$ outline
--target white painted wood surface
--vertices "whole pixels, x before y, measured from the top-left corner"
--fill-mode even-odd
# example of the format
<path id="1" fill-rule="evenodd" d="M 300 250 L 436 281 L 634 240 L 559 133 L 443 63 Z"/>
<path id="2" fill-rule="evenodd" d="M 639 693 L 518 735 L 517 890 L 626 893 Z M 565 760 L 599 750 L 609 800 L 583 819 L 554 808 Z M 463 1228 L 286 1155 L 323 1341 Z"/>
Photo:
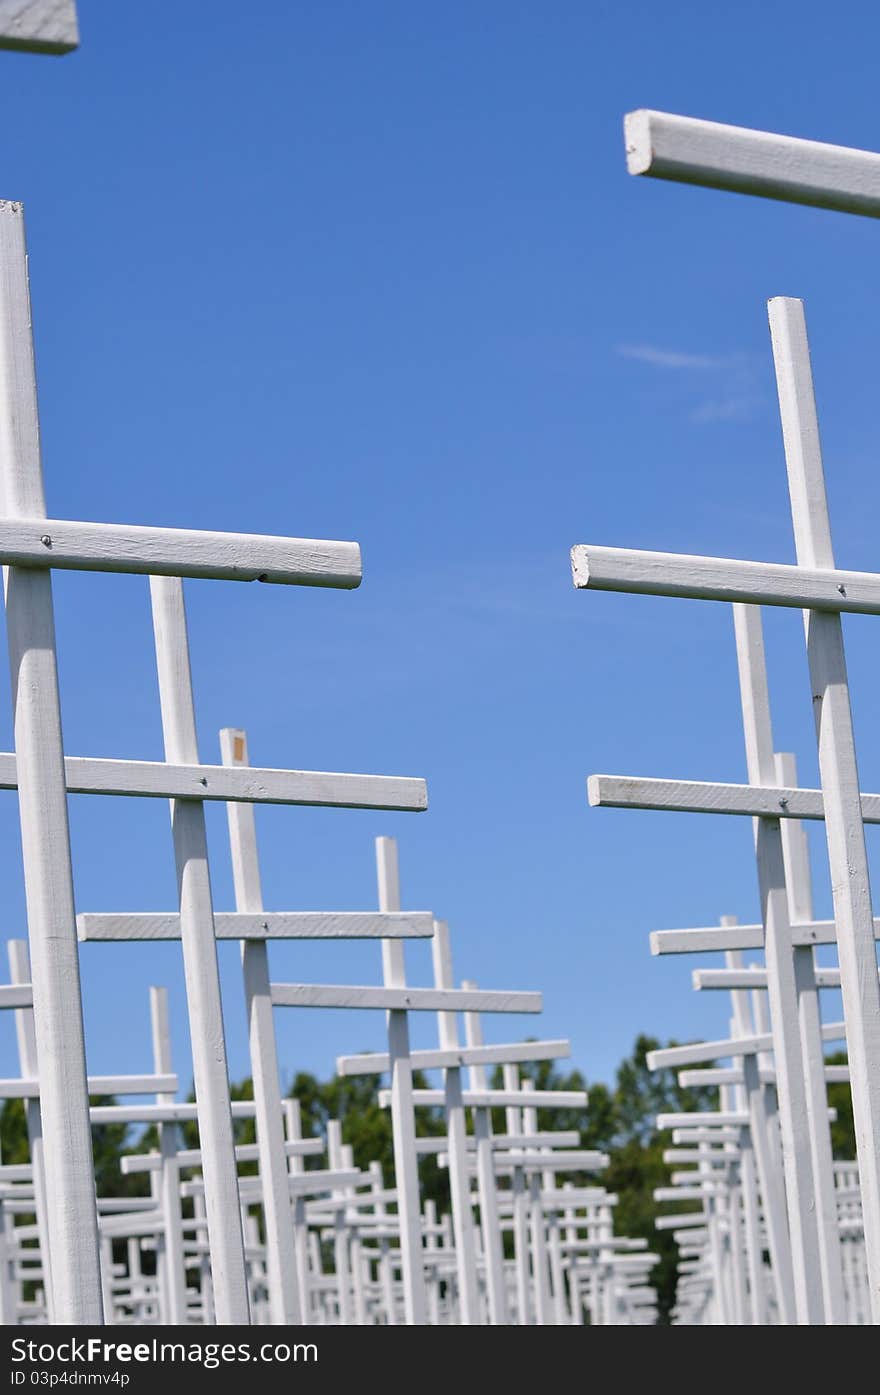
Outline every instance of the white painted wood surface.
<path id="1" fill-rule="evenodd" d="M 401 913 L 396 915 L 367 912 L 214 912 L 215 936 L 218 940 L 324 939 L 430 938 L 433 933 L 433 917 L 430 912 Z M 78 935 L 81 941 L 171 940 L 180 938 L 180 922 L 178 913 L 82 913 L 77 916 Z M 0 987 L 0 1007 L 3 991 Z"/>
<path id="2" fill-rule="evenodd" d="M 428 806 L 425 780 L 397 777 L 252 768 L 246 770 L 182 762 L 154 762 L 67 757 L 64 763 L 68 793 L 77 793 L 245 802 L 414 811 L 422 811 Z M 0 752 L 0 789 L 17 789 L 18 774 L 14 755 Z"/>
<path id="3" fill-rule="evenodd" d="M 471 992 L 456 990 L 449 992 L 432 989 L 401 986 L 384 987 L 306 984 L 272 984 L 272 1004 L 281 1007 L 344 1008 L 383 1009 L 390 1011 L 469 1011 L 499 1013 L 519 1012 L 537 1013 L 543 1010 L 541 993 L 480 990 Z M 389 940 L 382 948 L 399 947 L 402 953 L 402 942 Z"/>
<path id="4" fill-rule="evenodd" d="M 880 614 L 880 574 L 804 566 L 583 545 L 572 548 L 572 571 L 575 588 L 661 596 L 823 610 L 832 613 Z"/>
<path id="5" fill-rule="evenodd" d="M 754 925 L 723 925 L 681 930 L 664 930 L 650 932 L 652 954 L 763 949 L 762 927 Z M 807 946 L 836 943 L 836 929 L 834 920 L 797 923 L 792 924 L 792 939 L 796 946 Z M 874 939 L 880 939 L 880 918 L 874 918 Z M 839 970 L 820 970 L 822 974 L 838 974 Z"/>
<path id="6" fill-rule="evenodd" d="M 426 1321 L 427 1297 L 423 1259 L 420 1194 L 415 1137 L 414 1097 L 407 1012 L 412 991 L 406 988 L 406 974 L 403 943 L 387 940 L 382 943 L 383 989 L 385 1000 L 371 1005 L 386 1007 L 391 1080 L 390 1098 L 395 1174 L 397 1191 L 406 1324 L 421 1325 Z M 379 909 L 386 912 L 399 912 L 401 902 L 397 843 L 393 838 L 381 837 L 376 839 L 376 854 Z"/>
<path id="7" fill-rule="evenodd" d="M 155 1191 L 162 1217 L 160 1249 L 157 1257 L 161 1279 L 161 1314 L 165 1322 L 177 1324 L 187 1322 L 186 1279 L 181 1201 L 179 1193 L 178 1128 L 174 1122 L 161 1122 L 157 1124 L 160 1170 Z M 170 1070 L 172 1057 L 167 988 L 153 985 L 150 989 L 150 1011 L 154 1069 L 158 1071 Z M 173 1105 L 173 1093 L 158 1092 L 156 1103 L 159 1107 Z"/>
<path id="8" fill-rule="evenodd" d="M 277 1047 L 273 1018 L 267 945 L 259 940 L 242 938 L 241 953 L 250 1053 L 265 1232 L 271 1322 L 282 1326 L 303 1322 L 296 1270 L 294 1232 L 288 1185 L 289 1175 L 285 1145 Z M 229 803 L 227 811 L 236 911 L 263 917 L 263 904 L 253 804 Z M 246 732 L 227 727 L 219 733 L 223 765 L 245 767 L 249 764 Z"/>
<path id="9" fill-rule="evenodd" d="M 822 786 L 847 1038 L 873 1320 L 880 1323 L 880 1000 L 870 887 L 841 621 L 837 616 L 809 611 L 804 618 Z M 804 313 L 802 302 L 780 297 L 770 302 L 770 322 L 798 562 L 806 567 L 834 566 L 820 442 Z"/>
<path id="10" fill-rule="evenodd" d="M 528 1041 L 518 1043 L 427 1049 L 416 1049 L 410 1052 L 413 1070 L 449 1069 L 474 1065 L 488 1065 L 570 1058 L 571 1049 L 569 1041 L 555 1041 L 539 1042 Z M 337 1057 L 336 1070 L 338 1075 L 363 1075 L 388 1073 L 390 1059 L 387 1053 L 363 1053 L 359 1055 Z M 436 933 L 432 949 L 436 947 L 437 941 Z"/>
<path id="11" fill-rule="evenodd" d="M 797 994 L 798 1023 L 802 1047 L 807 1123 L 815 1191 L 821 1280 L 826 1325 L 844 1326 L 847 1320 L 833 1171 L 832 1147 L 828 1116 L 827 1082 L 833 1078 L 825 1064 L 817 975 L 812 946 L 791 945 Z M 813 914 L 812 882 L 808 844 L 805 830 L 799 822 L 787 820 L 780 823 L 790 911 L 793 919 L 810 920 Z M 797 785 L 797 767 L 794 754 L 776 753 L 775 758 L 776 776 L 783 781 Z"/>
<path id="12" fill-rule="evenodd" d="M 873 217 L 880 217 L 880 155 L 874 152 L 644 109 L 628 113 L 625 119 L 625 142 L 629 173 L 728 190 Z"/>
<path id="13" fill-rule="evenodd" d="M 51 572 L 11 566 L 6 573 L 6 623 L 12 685 L 19 806 L 32 981 L 46 1179 L 46 1198 L 54 1320 L 60 1323 L 100 1324 L 103 1308 L 86 1081 L 86 1070 L 57 672 Z M 4 517 L 45 517 L 23 213 L 21 204 L 0 201 L 0 490 Z"/>
<path id="14" fill-rule="evenodd" d="M 356 543 L 241 534 L 50 519 L 38 515 L 0 520 L 0 564 L 182 577 L 304 585 L 349 589 L 359 586 L 362 576 L 360 549 Z"/>
<path id="15" fill-rule="evenodd" d="M 75 0 L 0 0 L 0 48 L 37 53 L 63 55 L 77 48 L 79 44 L 79 36 Z"/>
<path id="16" fill-rule="evenodd" d="M 781 825 L 781 820 L 775 817 L 755 820 L 755 847 L 763 921 L 774 1056 L 779 1085 L 777 1096 L 793 1275 L 796 1321 L 804 1326 L 826 1322 L 821 1273 L 816 1194 L 813 1172 L 805 1060 L 801 1037 L 798 995 Z M 747 765 L 750 782 L 764 786 L 776 777 L 770 708 L 760 607 L 736 605 L 733 610 Z"/>
<path id="17" fill-rule="evenodd" d="M 439 1056 L 443 1065 L 449 1177 L 461 1324 L 470 1326 L 480 1322 L 480 1312 L 473 1218 L 470 1199 L 467 1123 L 462 1094 L 461 1069 L 468 1049 L 459 1047 L 457 1018 L 453 1012 L 439 1012 L 438 1027 L 441 1049 L 438 1053 L 424 1052 L 411 1053 L 412 1068 L 433 1069 L 425 1063 L 417 1067 L 416 1060 Z M 454 986 L 449 925 L 439 919 L 435 924 L 432 954 L 435 988 L 450 991 Z"/>
<path id="18" fill-rule="evenodd" d="M 649 1052 L 646 1058 L 649 1069 L 654 1070 L 677 1067 L 698 1062 L 761 1054 L 773 1050 L 773 1035 L 768 1032 L 737 1035 L 715 1041 L 696 1042 L 682 1046 L 662 1048 Z M 822 1039 L 830 1042 L 845 1039 L 845 1025 L 842 1021 L 822 1025 Z"/>
<path id="19" fill-rule="evenodd" d="M 38 1235 L 41 1245 L 47 1319 L 54 1322 L 54 1293 L 51 1275 L 51 1253 L 47 1195 L 47 1180 L 41 1112 L 38 1100 L 25 1101 L 24 1110 L 34 1188 Z M 31 991 L 30 1002 L 23 1004 L 15 1013 L 15 1020 L 19 1065 L 22 1075 L 37 1075 L 39 1069 L 36 1042 L 36 1033 Z M 31 972 L 27 944 L 24 940 L 14 938 L 7 941 L 7 952 L 13 985 L 30 989 Z"/>
<path id="20" fill-rule="evenodd" d="M 715 782 L 703 782 L 606 775 L 588 776 L 588 799 L 592 806 L 623 807 L 745 816 L 823 820 L 825 815 L 822 791 L 775 786 L 761 787 Z M 880 823 L 880 795 L 861 793 L 861 816 L 866 823 Z"/>
<path id="21" fill-rule="evenodd" d="M 171 817 L 178 885 L 182 946 L 201 1146 L 204 1154 L 205 1200 L 210 1250 L 213 1300 L 218 1324 L 247 1324 L 250 1320 L 246 1266 L 240 1216 L 225 1041 L 203 804 L 196 800 L 173 800 Z M 151 577 L 150 584 L 165 754 L 169 760 L 198 764 L 198 755 L 182 582 L 178 578 Z"/>

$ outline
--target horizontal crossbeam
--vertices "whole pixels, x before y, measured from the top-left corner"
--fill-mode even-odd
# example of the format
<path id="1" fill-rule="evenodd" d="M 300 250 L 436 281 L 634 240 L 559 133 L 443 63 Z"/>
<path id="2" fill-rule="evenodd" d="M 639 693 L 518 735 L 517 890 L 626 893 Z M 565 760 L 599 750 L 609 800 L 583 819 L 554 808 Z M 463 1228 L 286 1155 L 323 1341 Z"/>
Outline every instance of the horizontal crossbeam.
<path id="1" fill-rule="evenodd" d="M 736 950 L 760 950 L 764 948 L 764 927 L 758 923 L 749 925 L 700 927 L 677 930 L 650 931 L 651 954 L 710 952 Z M 836 923 L 832 920 L 796 922 L 791 925 L 792 943 L 796 946 L 804 946 L 836 943 Z M 874 918 L 875 939 L 880 939 L 880 918 Z M 729 972 L 751 972 L 747 969 Z"/>
<path id="2" fill-rule="evenodd" d="M 629 173 L 743 193 L 872 217 L 880 217 L 880 155 L 873 152 L 648 110 L 637 110 L 625 116 L 626 159 Z"/>
<path id="3" fill-rule="evenodd" d="M 547 1132 L 524 1134 L 492 1134 L 488 1142 L 493 1150 L 533 1148 L 568 1148 L 577 1147 L 580 1141 L 580 1134 L 574 1130 L 560 1130 Z M 419 1156 L 446 1153 L 448 1146 L 448 1137 L 442 1136 L 419 1137 L 415 1140 L 416 1151 Z M 474 1135 L 468 1135 L 465 1140 L 465 1145 L 468 1150 L 476 1150 L 477 1141 Z"/>
<path id="4" fill-rule="evenodd" d="M 214 912 L 215 937 L 223 940 L 425 938 L 433 936 L 433 915 L 429 912 L 275 912 Z M 180 917 L 176 912 L 163 913 L 82 913 L 77 918 L 78 937 L 82 941 L 151 941 L 180 939 Z"/>
<path id="5" fill-rule="evenodd" d="M 173 1074 L 158 1075 L 124 1075 L 88 1076 L 88 1088 L 90 1096 L 176 1093 L 179 1087 L 178 1077 Z M 8 1079 L 0 1079 L 0 1099 L 38 1099 L 40 1095 L 40 1082 L 36 1079 L 13 1077 Z"/>
<path id="6" fill-rule="evenodd" d="M 349 589 L 359 586 L 362 577 L 360 549 L 357 543 L 62 520 L 0 518 L 0 564 L 53 568 L 304 585 Z"/>
<path id="7" fill-rule="evenodd" d="M 508 1064 L 565 1058 L 570 1056 L 570 1042 L 556 1041 L 474 1046 L 443 1049 L 417 1049 L 410 1052 L 409 1060 L 413 1069 L 425 1070 L 496 1064 Z M 384 1074 L 390 1070 L 390 1056 L 386 1053 L 364 1053 L 359 1055 L 338 1057 L 336 1067 L 338 1076 L 350 1076 Z"/>
<path id="8" fill-rule="evenodd" d="M 125 1175 L 141 1172 L 161 1171 L 169 1159 L 158 1151 L 146 1154 L 124 1155 L 120 1159 L 120 1170 Z M 285 1141 L 284 1148 L 285 1156 L 318 1156 L 324 1153 L 326 1145 L 321 1138 Z M 180 1168 L 193 1168 L 202 1166 L 202 1153 L 200 1149 L 181 1149 L 173 1155 L 173 1164 Z M 237 1144 L 234 1151 L 237 1163 L 259 1161 L 259 1144 Z"/>
<path id="9" fill-rule="evenodd" d="M 880 614 L 880 574 L 801 567 L 793 565 L 584 545 L 577 545 L 571 551 L 573 581 L 576 588 L 651 595 L 868 614 Z"/>
<path id="10" fill-rule="evenodd" d="M 75 757 L 65 757 L 65 770 L 68 793 L 166 798 L 371 809 L 420 812 L 427 808 L 427 789 L 425 780 L 418 778 L 288 770 L 256 767 L 197 765 Z M 11 753 L 0 753 L 0 789 L 17 789 L 16 757 Z"/>
<path id="11" fill-rule="evenodd" d="M 90 1111 L 91 1124 L 145 1123 L 149 1124 L 190 1122 L 199 1120 L 196 1103 L 178 1103 L 172 1102 L 137 1105 L 113 1105 L 91 1106 Z M 253 1118 L 256 1106 L 252 1100 L 240 1101 L 232 1101 L 230 1106 L 233 1119 L 240 1118 Z"/>
<path id="12" fill-rule="evenodd" d="M 619 807 L 740 816 L 823 820 L 824 804 L 821 790 L 775 786 L 756 786 L 730 783 L 689 781 L 598 774 L 587 777 L 588 800 L 591 806 Z M 861 797 L 862 816 L 865 823 L 880 823 L 880 795 L 863 793 Z"/>
<path id="13" fill-rule="evenodd" d="M 533 1107 L 540 1109 L 555 1108 L 583 1108 L 588 1104 L 587 1092 L 544 1090 L 540 1091 L 488 1089 L 484 1090 L 463 1090 L 462 1101 L 465 1107 L 479 1108 L 514 1107 L 518 1108 Z M 413 1103 L 418 1106 L 444 1106 L 446 1099 L 444 1090 L 416 1089 L 412 1092 Z M 391 1102 L 391 1090 L 379 1090 L 379 1107 L 388 1108 Z"/>
<path id="14" fill-rule="evenodd" d="M 512 1012 L 535 1013 L 542 1011 L 542 994 L 537 992 L 499 992 L 479 990 L 458 990 L 304 984 L 271 984 L 271 1002 L 278 1007 L 345 1008 L 399 1010 L 508 1013 Z"/>
<path id="15" fill-rule="evenodd" d="M 660 1049 L 646 1053 L 646 1063 L 649 1070 L 657 1070 L 708 1061 L 773 1051 L 773 1038 L 771 1033 L 762 1033 L 727 1039 L 701 1042 Z M 845 1038 L 845 1026 L 843 1022 L 823 1024 L 821 1034 L 823 1041 L 834 1041 Z"/>
<path id="16" fill-rule="evenodd" d="M 767 970 L 761 967 L 738 969 L 700 969 L 692 971 L 693 985 L 695 990 L 719 989 L 763 989 L 767 987 Z M 816 988 L 840 988 L 840 968 L 814 968 Z"/>
<path id="17" fill-rule="evenodd" d="M 8 1009 L 31 1008 L 33 1004 L 32 986 L 29 982 L 24 984 L 14 984 L 0 985 L 0 1010 Z"/>
<path id="18" fill-rule="evenodd" d="M 704 1129 L 711 1126 L 719 1128 L 745 1126 L 749 1125 L 749 1115 L 744 1111 L 701 1111 L 692 1113 L 662 1113 L 657 1115 L 657 1126 L 659 1130 L 674 1129 L 687 1129 L 692 1126 Z"/>

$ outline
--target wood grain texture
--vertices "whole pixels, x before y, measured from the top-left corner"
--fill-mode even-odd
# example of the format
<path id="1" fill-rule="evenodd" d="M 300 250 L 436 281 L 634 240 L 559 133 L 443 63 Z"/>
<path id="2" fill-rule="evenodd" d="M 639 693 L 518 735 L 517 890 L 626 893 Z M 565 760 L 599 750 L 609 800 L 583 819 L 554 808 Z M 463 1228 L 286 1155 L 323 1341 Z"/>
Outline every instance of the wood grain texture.
<path id="1" fill-rule="evenodd" d="M 433 934 L 433 918 L 430 912 L 384 914 L 376 912 L 214 912 L 215 933 L 218 940 L 327 939 L 428 938 Z M 173 940 L 181 938 L 179 913 L 80 913 L 76 919 L 80 941 L 138 941 Z"/>
<path id="2" fill-rule="evenodd" d="M 624 120 L 627 162 L 629 173 L 749 194 L 872 217 L 880 217 L 880 155 L 868 151 L 649 110 L 629 112 Z"/>
<path id="3" fill-rule="evenodd" d="M 0 0 L 0 49 L 59 55 L 74 51 L 80 45 L 75 0 Z"/>
<path id="4" fill-rule="evenodd" d="M 423 812 L 428 806 L 425 780 L 402 777 L 360 775 L 253 768 L 241 769 L 187 762 L 133 761 L 66 757 L 64 765 L 68 793 L 232 801 Z M 18 771 L 14 754 L 0 752 L 0 789 L 18 788 Z"/>
<path id="5" fill-rule="evenodd" d="M 514 1012 L 537 1013 L 542 1011 L 542 994 L 533 992 L 451 991 L 422 988 L 389 988 L 381 987 L 308 984 L 272 984 L 272 1002 L 276 1007 L 346 1008 L 379 1009 L 390 1011 L 470 1011 L 499 1013 Z"/>
<path id="6" fill-rule="evenodd" d="M 580 545 L 572 548 L 572 571 L 575 588 L 662 596 L 820 610 L 835 613 L 880 614 L 880 574 L 838 570 L 805 565 L 791 565 L 691 555 Z"/>
<path id="7" fill-rule="evenodd" d="M 775 786 L 757 786 L 712 782 L 686 781 L 596 774 L 587 778 L 588 801 L 592 807 L 622 807 L 741 816 L 824 820 L 825 816 L 824 799 L 821 790 Z M 862 793 L 860 797 L 863 823 L 880 823 L 880 795 Z"/>
<path id="8" fill-rule="evenodd" d="M 10 566 L 6 575 L 6 621 L 13 704 L 19 811 L 33 991 L 36 1063 L 42 1091 L 40 1106 L 46 1177 L 47 1236 L 50 1255 L 53 1321 L 94 1325 L 102 1321 L 103 1303 L 88 1104 L 83 1023 L 65 781 L 51 577 L 49 571 Z M 42 518 L 45 514 L 23 211 L 20 204 L 0 201 L 0 512 L 7 518 Z"/>
<path id="9" fill-rule="evenodd" d="M 50 519 L 37 517 L 0 519 L 0 564 L 50 568 L 315 586 L 348 589 L 357 587 L 363 577 L 358 544 L 330 541 Z"/>

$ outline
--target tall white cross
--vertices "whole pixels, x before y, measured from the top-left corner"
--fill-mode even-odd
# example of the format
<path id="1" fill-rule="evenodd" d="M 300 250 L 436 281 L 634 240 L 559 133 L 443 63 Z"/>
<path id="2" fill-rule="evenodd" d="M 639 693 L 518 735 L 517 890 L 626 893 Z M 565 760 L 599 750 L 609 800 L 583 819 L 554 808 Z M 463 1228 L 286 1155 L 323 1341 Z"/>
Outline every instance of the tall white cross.
<path id="1" fill-rule="evenodd" d="M 23 214 L 19 203 L 0 202 L 0 563 L 5 567 L 7 632 L 14 706 L 15 755 L 0 755 L 1 786 L 18 789 L 46 1169 L 48 1232 L 56 1322 L 100 1323 L 102 1299 L 67 808 L 68 790 L 170 797 L 190 1005 L 199 1022 L 193 1038 L 195 1084 L 212 1150 L 207 1210 L 215 1230 L 232 1203 L 233 1155 L 202 803 L 205 798 L 260 799 L 325 803 L 370 801 L 376 786 L 366 779 L 277 772 L 253 773 L 198 765 L 180 577 L 195 576 L 352 588 L 361 580 L 359 550 L 355 544 L 47 520 L 42 476 Z M 51 577 L 52 567 L 150 574 L 167 763 L 65 759 L 62 743 Z M 212 1249 L 212 1258 L 228 1275 L 219 1321 L 247 1321 L 247 1299 L 240 1232 Z M 392 807 L 425 807 L 423 783 L 384 783 Z"/>
<path id="2" fill-rule="evenodd" d="M 864 1210 L 867 1255 L 875 1321 L 880 1321 L 880 998 L 863 821 L 872 813 L 860 796 L 840 613 L 846 610 L 879 611 L 880 574 L 842 572 L 834 568 L 825 487 L 804 314 L 800 300 L 771 300 L 769 309 L 798 565 L 792 566 L 586 547 L 573 548 L 572 561 L 575 586 L 804 608 L 822 792 L 787 791 L 767 785 L 749 790 L 742 812 L 769 817 L 824 817 L 830 865 Z M 707 806 L 732 811 L 717 787 L 706 786 Z M 597 782 L 591 785 L 591 802 L 602 802 Z"/>

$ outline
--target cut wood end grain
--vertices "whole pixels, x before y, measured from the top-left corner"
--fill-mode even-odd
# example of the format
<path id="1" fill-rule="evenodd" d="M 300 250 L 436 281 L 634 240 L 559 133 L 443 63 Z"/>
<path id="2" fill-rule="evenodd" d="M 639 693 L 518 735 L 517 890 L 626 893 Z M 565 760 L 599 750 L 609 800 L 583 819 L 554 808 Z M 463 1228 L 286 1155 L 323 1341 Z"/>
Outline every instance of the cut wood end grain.
<path id="1" fill-rule="evenodd" d="M 626 114 L 624 120 L 624 128 L 627 168 L 629 173 L 635 175 L 645 174 L 650 171 L 653 155 L 651 144 L 650 121 L 651 112 L 645 109 L 640 109 Z"/>
<path id="2" fill-rule="evenodd" d="M 581 544 L 571 548 L 571 564 L 573 583 L 576 588 L 580 589 L 587 588 L 590 583 L 589 558 L 587 548 Z"/>

